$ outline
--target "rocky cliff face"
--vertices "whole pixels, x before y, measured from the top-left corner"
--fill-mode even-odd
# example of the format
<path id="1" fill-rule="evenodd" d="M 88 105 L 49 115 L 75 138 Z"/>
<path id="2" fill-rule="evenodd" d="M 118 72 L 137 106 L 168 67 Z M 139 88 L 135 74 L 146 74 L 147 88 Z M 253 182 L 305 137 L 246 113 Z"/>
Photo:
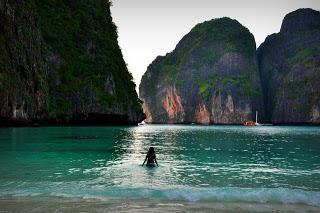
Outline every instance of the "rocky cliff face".
<path id="1" fill-rule="evenodd" d="M 227 124 L 241 123 L 247 120 L 253 119 L 256 110 L 263 111 L 262 102 L 262 97 L 259 78 L 256 61 L 256 47 L 253 35 L 237 21 L 227 18 L 221 18 L 202 23 L 196 26 L 179 42 L 174 51 L 163 57 L 157 57 L 148 68 L 141 81 L 140 88 L 140 97 L 144 102 L 144 110 L 147 116 L 146 122 L 151 123 L 195 123 L 208 124 L 212 123 Z"/>
<path id="2" fill-rule="evenodd" d="M 279 33 L 268 36 L 263 44 L 257 49 L 259 68 L 264 96 L 264 100 L 266 111 L 266 118 L 273 123 L 288 123 L 292 124 L 311 123 L 320 123 L 320 29 L 320 13 L 311 9 L 300 9 L 287 15 L 284 19 Z"/>
<path id="3" fill-rule="evenodd" d="M 6 0 L 0 2 L 0 125 L 40 123 L 67 124 L 135 124 L 142 121 L 144 117 L 131 75 L 127 69 L 117 42 L 116 28 L 112 21 L 109 8 L 111 3 L 107 0 L 100 0 L 96 1 L 84 0 L 79 1 L 67 0 L 62 1 L 52 0 L 43 1 L 37 0 Z"/>

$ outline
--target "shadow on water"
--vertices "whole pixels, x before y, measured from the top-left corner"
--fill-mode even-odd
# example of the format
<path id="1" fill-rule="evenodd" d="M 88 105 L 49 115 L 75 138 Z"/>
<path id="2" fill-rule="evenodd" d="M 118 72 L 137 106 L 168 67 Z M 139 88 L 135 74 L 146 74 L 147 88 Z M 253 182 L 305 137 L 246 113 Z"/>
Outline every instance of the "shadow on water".
<path id="1" fill-rule="evenodd" d="M 60 139 L 65 140 L 63 139 L 70 140 L 90 140 L 97 139 L 101 139 L 101 138 L 97 136 L 83 135 L 76 135 L 72 136 L 60 136 L 56 138 Z"/>

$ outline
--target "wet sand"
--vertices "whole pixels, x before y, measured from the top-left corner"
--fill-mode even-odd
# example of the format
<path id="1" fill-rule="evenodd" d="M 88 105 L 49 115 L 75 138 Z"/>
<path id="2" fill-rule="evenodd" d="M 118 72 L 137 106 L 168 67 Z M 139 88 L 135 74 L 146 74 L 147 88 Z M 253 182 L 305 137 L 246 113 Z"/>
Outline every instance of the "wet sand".
<path id="1" fill-rule="evenodd" d="M 95 199 L 65 198 L 48 198 L 21 197 L 17 198 L 4 198 L 0 199 L 0 213 L 7 212 L 138 212 L 215 212 L 298 212 L 320 212 L 320 207 L 294 204 L 291 205 L 263 203 L 251 203 L 229 202 L 194 202 L 159 200 L 141 200 L 107 199 L 103 201 Z"/>

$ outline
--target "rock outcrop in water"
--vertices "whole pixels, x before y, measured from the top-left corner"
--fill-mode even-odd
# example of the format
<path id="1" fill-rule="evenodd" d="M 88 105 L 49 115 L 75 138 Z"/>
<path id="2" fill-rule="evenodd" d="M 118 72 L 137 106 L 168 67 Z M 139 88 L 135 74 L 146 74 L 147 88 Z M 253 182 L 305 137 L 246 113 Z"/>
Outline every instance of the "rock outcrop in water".
<path id="1" fill-rule="evenodd" d="M 48 124 L 136 124 L 144 119 L 140 101 L 137 96 L 131 74 L 128 71 L 117 42 L 117 33 L 110 14 L 110 0 L 98 0 L 94 1 L 86 0 L 77 1 L 71 0 L 66 1 L 48 0 L 44 1 L 36 0 L 12 0 L 0 2 L 0 125 L 7 125 L 29 124 L 34 122 Z"/>
<path id="2" fill-rule="evenodd" d="M 268 36 L 263 44 L 259 47 L 257 52 L 264 96 L 264 100 L 266 111 L 266 118 L 273 123 L 283 123 L 296 124 L 309 123 L 320 124 L 320 21 L 320 13 L 311 9 L 300 9 L 287 15 L 284 19 L 279 33 Z"/>
<path id="3" fill-rule="evenodd" d="M 141 81 L 140 88 L 140 97 L 144 102 L 144 110 L 147 116 L 146 123 L 171 123 L 234 124 L 253 119 L 256 110 L 263 111 L 261 89 L 256 61 L 256 45 L 253 35 L 237 21 L 227 18 L 221 18 L 205 22 L 196 26 L 179 42 L 174 51 L 163 57 L 159 56 L 149 66 Z"/>

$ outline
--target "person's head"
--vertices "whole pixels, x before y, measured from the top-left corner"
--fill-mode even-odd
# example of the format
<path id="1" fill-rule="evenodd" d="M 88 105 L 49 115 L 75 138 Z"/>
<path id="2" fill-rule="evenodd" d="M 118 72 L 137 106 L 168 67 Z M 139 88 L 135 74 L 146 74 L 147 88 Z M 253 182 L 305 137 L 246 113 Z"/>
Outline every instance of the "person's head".
<path id="1" fill-rule="evenodd" d="M 155 153 L 154 147 L 150 147 L 148 153 L 151 154 Z"/>

